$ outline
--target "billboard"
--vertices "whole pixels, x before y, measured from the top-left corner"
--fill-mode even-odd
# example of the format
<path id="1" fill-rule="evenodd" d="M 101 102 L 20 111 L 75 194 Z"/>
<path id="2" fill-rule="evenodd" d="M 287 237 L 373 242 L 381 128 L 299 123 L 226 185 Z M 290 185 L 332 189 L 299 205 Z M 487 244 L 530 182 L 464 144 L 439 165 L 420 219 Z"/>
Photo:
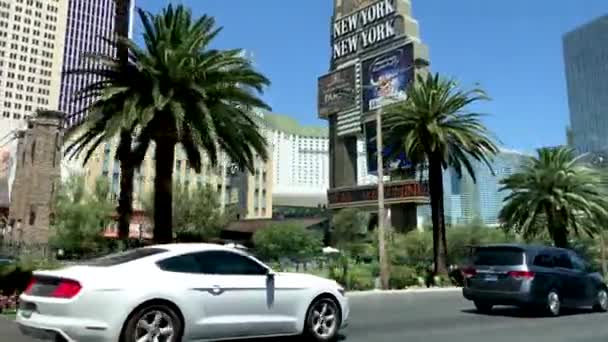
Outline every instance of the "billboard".
<path id="1" fill-rule="evenodd" d="M 362 100 L 363 112 L 367 112 L 376 110 L 385 105 L 401 100 L 405 100 L 407 87 L 414 78 L 414 67 L 413 44 L 407 44 L 384 53 L 372 58 L 363 61 L 361 70 L 362 76 Z"/>
<path id="2" fill-rule="evenodd" d="M 376 125 L 376 121 L 374 120 L 365 123 L 365 138 L 366 148 L 367 168 L 368 174 L 377 175 L 377 156 Z M 393 157 L 393 152 L 397 146 L 389 146 L 385 145 L 383 148 L 383 157 L 384 171 L 388 171 L 402 169 L 406 169 L 412 167 L 412 163 L 407 159 L 405 153 L 402 152 Z"/>
<path id="3" fill-rule="evenodd" d="M 351 66 L 320 77 L 318 81 L 318 112 L 320 117 L 325 118 L 330 115 L 338 112 L 355 108 L 358 102 L 356 86 L 356 71 L 355 66 Z"/>
<path id="4" fill-rule="evenodd" d="M 380 0 L 376 1 L 360 0 L 347 0 L 342 5 L 342 12 L 347 14 L 336 19 L 332 26 L 332 61 L 349 59 L 377 48 L 382 45 L 387 44 L 398 38 L 401 34 L 397 25 L 398 11 L 397 0 Z M 349 13 L 352 9 L 356 12 Z"/>

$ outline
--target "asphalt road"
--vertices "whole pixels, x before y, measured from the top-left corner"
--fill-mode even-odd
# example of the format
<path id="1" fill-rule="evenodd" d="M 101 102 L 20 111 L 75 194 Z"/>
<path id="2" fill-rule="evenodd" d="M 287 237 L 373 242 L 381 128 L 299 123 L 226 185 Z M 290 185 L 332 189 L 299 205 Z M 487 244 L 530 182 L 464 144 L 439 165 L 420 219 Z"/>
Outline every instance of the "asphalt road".
<path id="1" fill-rule="evenodd" d="M 514 308 L 496 308 L 491 315 L 482 315 L 475 312 L 471 303 L 462 299 L 460 292 L 443 292 L 439 293 L 395 294 L 376 294 L 354 295 L 351 298 L 352 313 L 350 325 L 346 331 L 342 342 L 443 342 L 447 341 L 462 342 L 577 342 L 608 342 L 608 314 L 599 314 L 584 310 L 573 312 L 567 312 L 564 316 L 556 318 L 547 318 L 527 315 Z M 0 318 L 0 342 L 34 342 L 21 336 L 12 323 Z M 285 342 L 287 338 L 268 340 L 259 340 L 255 342 Z"/>

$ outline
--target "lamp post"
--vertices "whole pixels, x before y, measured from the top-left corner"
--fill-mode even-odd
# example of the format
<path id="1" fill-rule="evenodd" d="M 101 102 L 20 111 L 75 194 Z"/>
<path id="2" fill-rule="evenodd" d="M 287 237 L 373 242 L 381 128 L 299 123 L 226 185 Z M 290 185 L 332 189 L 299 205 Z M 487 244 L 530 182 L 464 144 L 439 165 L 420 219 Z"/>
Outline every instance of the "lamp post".
<path id="1" fill-rule="evenodd" d="M 380 277 L 381 287 L 385 290 L 389 288 L 389 273 L 386 246 L 386 232 L 385 223 L 386 217 L 384 191 L 384 179 L 383 148 L 382 119 L 384 111 L 384 103 L 380 107 L 377 111 L 376 120 L 376 133 L 377 175 L 378 179 L 377 184 L 378 212 L 378 246 L 380 270 Z M 419 58 L 414 60 L 413 64 L 403 72 L 409 71 L 411 68 L 417 69 L 424 68 L 429 66 L 428 61 Z M 368 88 L 375 88 L 375 86 L 368 86 Z"/>

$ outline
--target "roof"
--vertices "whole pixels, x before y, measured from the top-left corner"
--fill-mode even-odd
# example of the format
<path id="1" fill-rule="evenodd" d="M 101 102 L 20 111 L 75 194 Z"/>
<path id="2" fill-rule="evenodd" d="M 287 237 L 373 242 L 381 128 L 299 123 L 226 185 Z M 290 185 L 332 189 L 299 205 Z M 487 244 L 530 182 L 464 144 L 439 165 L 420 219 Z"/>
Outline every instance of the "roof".
<path id="1" fill-rule="evenodd" d="M 302 225 L 308 227 L 316 225 L 328 219 L 324 217 L 320 217 L 316 218 L 288 219 L 279 220 L 275 219 L 264 219 L 242 220 L 233 222 L 228 225 L 223 231 L 228 231 L 246 233 L 254 233 L 261 229 L 267 228 L 273 225 L 278 224 L 291 224 Z"/>
<path id="2" fill-rule="evenodd" d="M 324 138 L 328 137 L 328 128 L 322 126 L 302 125 L 294 118 L 288 116 L 267 112 L 263 112 L 264 120 L 268 125 L 271 128 L 284 133 L 307 137 L 319 137 Z"/>

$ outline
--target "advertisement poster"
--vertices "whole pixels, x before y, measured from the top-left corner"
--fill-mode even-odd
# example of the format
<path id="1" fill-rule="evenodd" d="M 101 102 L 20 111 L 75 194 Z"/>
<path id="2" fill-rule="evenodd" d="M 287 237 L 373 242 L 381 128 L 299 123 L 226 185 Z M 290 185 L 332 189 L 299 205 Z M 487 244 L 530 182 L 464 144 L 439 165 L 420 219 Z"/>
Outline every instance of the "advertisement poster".
<path id="1" fill-rule="evenodd" d="M 377 175 L 377 153 L 376 130 L 376 121 L 365 122 L 365 134 L 366 150 L 367 168 L 368 174 Z M 395 146 L 384 146 L 383 157 L 384 171 L 390 171 L 400 169 L 406 169 L 412 166 L 411 162 L 406 157 L 404 152 L 392 157 Z"/>
<path id="2" fill-rule="evenodd" d="M 318 83 L 318 108 L 319 116 L 323 118 L 338 112 L 355 108 L 357 104 L 357 94 L 355 80 L 356 80 L 355 69 L 355 65 L 347 68 L 339 70 L 327 75 L 320 77 Z"/>
<path id="3" fill-rule="evenodd" d="M 408 44 L 362 62 L 363 102 L 363 112 L 373 111 L 383 106 L 406 98 L 406 91 L 408 86 L 414 77 L 413 48 L 413 44 Z"/>

